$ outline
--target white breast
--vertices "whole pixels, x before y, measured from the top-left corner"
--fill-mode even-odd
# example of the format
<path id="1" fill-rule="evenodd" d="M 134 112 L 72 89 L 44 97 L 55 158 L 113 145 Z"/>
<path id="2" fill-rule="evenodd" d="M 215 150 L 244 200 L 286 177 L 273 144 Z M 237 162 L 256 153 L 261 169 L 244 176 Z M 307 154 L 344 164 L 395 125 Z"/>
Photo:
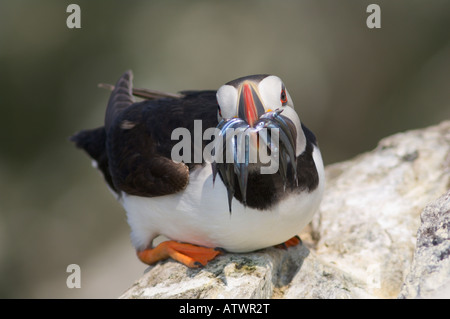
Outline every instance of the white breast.
<path id="1" fill-rule="evenodd" d="M 151 198 L 134 196 L 123 194 L 121 202 L 127 212 L 128 222 L 131 228 L 131 240 L 136 249 L 144 249 L 150 246 L 153 239 L 159 235 L 163 235 L 173 240 L 211 247 L 220 247 L 232 252 L 247 252 L 263 248 L 281 243 L 298 234 L 311 220 L 321 201 L 324 185 L 324 173 L 321 155 L 318 149 L 314 148 L 313 155 L 319 175 L 319 186 L 311 193 L 305 192 L 298 195 L 291 195 L 267 211 L 258 210 L 243 206 L 238 200 L 232 199 L 232 215 L 228 210 L 227 190 L 218 176 L 213 186 L 211 166 L 208 165 L 191 173 L 189 183 L 185 191 L 170 195 Z"/>

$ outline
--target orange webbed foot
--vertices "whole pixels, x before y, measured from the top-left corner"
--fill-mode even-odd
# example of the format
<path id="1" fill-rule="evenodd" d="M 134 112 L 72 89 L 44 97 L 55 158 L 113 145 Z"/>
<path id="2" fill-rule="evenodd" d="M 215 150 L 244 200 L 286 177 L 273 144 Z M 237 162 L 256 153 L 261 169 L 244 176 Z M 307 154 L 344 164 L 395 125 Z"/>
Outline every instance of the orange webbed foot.
<path id="1" fill-rule="evenodd" d="M 302 242 L 299 236 L 297 235 L 295 236 L 283 243 L 277 245 L 274 247 L 281 249 L 287 249 L 290 247 L 296 246 L 302 243 Z"/>
<path id="2" fill-rule="evenodd" d="M 138 258 L 143 262 L 150 265 L 164 259 L 171 258 L 191 268 L 196 268 L 204 266 L 218 255 L 223 253 L 223 250 L 219 248 L 210 248 L 193 245 L 194 244 L 181 243 L 174 241 L 164 241 L 154 248 L 137 251 Z"/>

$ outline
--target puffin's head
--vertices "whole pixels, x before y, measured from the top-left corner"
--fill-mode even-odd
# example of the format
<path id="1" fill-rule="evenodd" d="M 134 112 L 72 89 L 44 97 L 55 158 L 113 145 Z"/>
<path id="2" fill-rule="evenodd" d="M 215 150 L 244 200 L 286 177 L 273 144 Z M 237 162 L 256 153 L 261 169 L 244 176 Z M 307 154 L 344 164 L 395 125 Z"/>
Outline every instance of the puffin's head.
<path id="1" fill-rule="evenodd" d="M 279 163 L 279 169 L 274 173 L 279 173 L 286 184 L 288 180 L 292 178 L 291 185 L 297 182 L 296 177 L 296 159 L 304 150 L 306 146 L 306 139 L 303 133 L 300 120 L 294 109 L 293 102 L 282 80 L 278 76 L 264 74 L 247 76 L 231 81 L 220 87 L 217 93 L 219 127 L 224 137 L 227 129 L 240 129 L 250 136 L 250 141 L 246 147 L 246 153 L 250 149 L 259 149 L 261 140 L 266 146 Z M 257 167 L 261 167 L 260 163 L 249 164 L 248 160 L 239 162 L 236 159 L 234 163 L 213 164 L 214 176 L 219 171 L 229 192 L 229 202 L 231 206 L 231 196 L 235 193 L 234 180 L 236 174 L 245 205 L 245 197 L 249 167 L 252 172 Z M 271 134 L 261 129 L 279 129 L 279 140 L 274 143 L 270 141 Z M 224 139 L 223 145 L 229 148 L 237 149 L 236 141 Z M 291 172 L 293 176 L 287 176 L 288 166 L 291 166 Z M 273 155 L 275 149 L 279 153 Z"/>
<path id="2" fill-rule="evenodd" d="M 238 118 L 243 120 L 251 127 L 255 127 L 259 120 L 264 114 L 276 111 L 281 112 L 282 116 L 290 120 L 295 127 L 298 137 L 295 145 L 293 145 L 296 149 L 296 156 L 303 152 L 306 142 L 303 136 L 299 117 L 294 108 L 293 102 L 286 87 L 281 79 L 274 75 L 260 74 L 242 77 L 229 82 L 220 87 L 217 92 L 218 110 L 218 118 L 219 122 L 223 120 L 227 121 L 233 118 Z"/>

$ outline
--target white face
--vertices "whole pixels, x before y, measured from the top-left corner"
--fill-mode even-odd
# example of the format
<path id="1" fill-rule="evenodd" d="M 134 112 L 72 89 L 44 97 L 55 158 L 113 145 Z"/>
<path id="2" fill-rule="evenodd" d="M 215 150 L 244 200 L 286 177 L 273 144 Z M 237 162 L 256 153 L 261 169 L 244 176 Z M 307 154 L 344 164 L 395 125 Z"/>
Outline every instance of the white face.
<path id="1" fill-rule="evenodd" d="M 219 107 L 218 117 L 219 121 L 223 119 L 229 119 L 237 116 L 238 92 L 236 88 L 230 85 L 224 85 L 219 88 L 216 95 Z"/>
<path id="2" fill-rule="evenodd" d="M 265 107 L 266 112 L 270 111 L 274 111 L 281 108 L 291 107 L 292 108 L 294 107 L 293 102 L 284 84 L 280 78 L 272 75 L 265 78 L 258 84 L 259 93 Z"/>
<path id="3" fill-rule="evenodd" d="M 283 110 L 282 115 L 290 119 L 295 125 L 297 132 L 297 143 L 296 147 L 298 155 L 304 150 L 306 143 L 301 126 L 301 123 L 297 113 L 294 109 L 294 104 L 285 86 L 280 78 L 273 75 L 269 75 L 263 79 L 258 83 L 253 81 L 251 75 L 248 80 L 244 77 L 238 88 L 227 84 L 221 86 L 217 92 L 217 100 L 219 105 L 218 120 L 227 119 L 238 117 L 239 112 L 239 108 L 244 106 L 239 105 L 240 97 L 242 94 L 242 87 L 244 84 L 248 84 L 252 87 L 262 103 L 265 112 L 275 111 L 281 109 Z M 258 114 L 260 117 L 262 114 Z"/>
<path id="4" fill-rule="evenodd" d="M 279 77 L 272 75 L 266 77 L 258 83 L 256 83 L 257 93 L 261 99 L 265 112 L 274 111 L 281 108 L 283 109 L 287 107 L 294 108 L 293 102 L 289 94 L 282 81 Z M 219 120 L 224 119 L 229 119 L 238 116 L 238 105 L 240 88 L 235 88 L 234 86 L 225 84 L 217 92 L 217 99 L 221 113 Z"/>

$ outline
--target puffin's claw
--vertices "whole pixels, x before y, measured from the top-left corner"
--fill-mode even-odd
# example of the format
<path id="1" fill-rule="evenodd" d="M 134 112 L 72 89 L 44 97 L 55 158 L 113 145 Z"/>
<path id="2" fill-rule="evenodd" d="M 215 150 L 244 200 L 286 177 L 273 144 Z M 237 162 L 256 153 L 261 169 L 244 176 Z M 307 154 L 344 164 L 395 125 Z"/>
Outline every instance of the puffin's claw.
<path id="1" fill-rule="evenodd" d="M 293 247 L 296 246 L 300 244 L 302 244 L 302 242 L 301 238 L 297 235 L 284 242 L 275 246 L 276 248 L 283 249 L 288 249 L 289 247 Z"/>
<path id="2" fill-rule="evenodd" d="M 171 258 L 191 268 L 196 268 L 204 266 L 210 261 L 223 252 L 214 248 L 210 248 L 198 246 L 192 244 L 182 243 L 174 241 L 164 241 L 154 248 L 137 251 L 138 258 L 145 263 L 151 265 L 161 260 Z"/>

